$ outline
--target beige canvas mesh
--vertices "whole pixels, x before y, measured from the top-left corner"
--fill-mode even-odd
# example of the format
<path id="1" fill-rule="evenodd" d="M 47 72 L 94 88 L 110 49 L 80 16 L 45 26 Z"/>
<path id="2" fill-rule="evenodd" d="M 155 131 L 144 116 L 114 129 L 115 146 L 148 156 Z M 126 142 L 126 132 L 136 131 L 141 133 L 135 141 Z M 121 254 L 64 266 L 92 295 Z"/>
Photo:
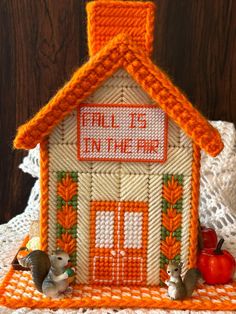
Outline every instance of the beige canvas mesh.
<path id="1" fill-rule="evenodd" d="M 55 249 L 56 236 L 55 219 L 56 212 L 55 203 L 55 180 L 53 175 L 57 171 L 73 171 L 78 172 L 78 198 L 77 249 L 77 264 L 79 271 L 77 275 L 77 282 L 84 284 L 89 283 L 89 246 L 90 204 L 91 200 L 138 201 L 147 201 L 149 206 L 147 261 L 147 283 L 151 285 L 157 285 L 159 281 L 160 234 L 161 222 L 162 182 L 163 174 L 184 174 L 183 217 L 183 233 L 181 247 L 181 256 L 184 263 L 184 270 L 187 266 L 188 256 L 190 212 L 192 155 L 192 143 L 173 121 L 169 120 L 168 129 L 168 150 L 167 161 L 163 163 L 137 162 L 82 162 L 77 160 L 77 111 L 74 111 L 69 115 L 53 130 L 49 140 L 50 182 L 49 191 L 49 250 Z M 84 103 L 107 104 L 152 104 L 153 102 L 124 70 L 120 70 L 111 77 L 92 95 Z"/>

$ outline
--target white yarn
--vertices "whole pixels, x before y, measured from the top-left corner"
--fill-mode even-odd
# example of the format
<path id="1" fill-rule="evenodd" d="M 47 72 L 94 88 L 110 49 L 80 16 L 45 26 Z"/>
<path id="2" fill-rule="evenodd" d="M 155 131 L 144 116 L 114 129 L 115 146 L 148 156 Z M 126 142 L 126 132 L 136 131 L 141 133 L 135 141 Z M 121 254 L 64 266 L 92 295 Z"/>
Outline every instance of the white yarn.
<path id="1" fill-rule="evenodd" d="M 200 216 L 201 224 L 212 227 L 216 230 L 219 237 L 223 237 L 225 240 L 224 248 L 228 249 L 236 258 L 236 192 L 235 188 L 236 182 L 236 132 L 233 124 L 231 123 L 218 121 L 212 123 L 220 132 L 225 145 L 224 149 L 218 157 L 212 158 L 203 153 L 202 156 L 201 179 L 200 200 Z"/>
<path id="2" fill-rule="evenodd" d="M 224 236 L 225 242 L 224 247 L 227 249 L 236 257 L 236 197 L 235 189 L 236 181 L 236 131 L 232 123 L 218 121 L 212 123 L 221 133 L 225 146 L 223 152 L 214 159 L 202 152 L 201 182 L 200 197 L 200 208 L 199 208 L 201 224 L 215 228 L 220 238 Z M 0 246 L 1 250 L 0 269 L 0 278 L 4 275 L 9 267 L 9 265 L 15 254 L 20 242 L 28 232 L 31 221 L 38 218 L 39 214 L 39 183 L 38 179 L 33 186 L 27 206 L 24 213 L 15 217 L 6 224 L 0 226 Z M 7 313 L 21 314 L 58 313 L 56 314 L 68 313 L 73 314 L 77 313 L 96 314 L 109 314 L 113 313 L 126 314 L 137 313 L 135 314 L 178 313 L 189 313 L 194 311 L 180 311 L 150 310 L 140 309 L 133 310 L 129 309 L 119 310 L 106 309 L 86 310 L 82 309 L 65 311 L 61 310 L 53 311 L 48 309 L 42 310 L 31 310 L 28 308 L 24 308 L 17 310 L 13 310 L 1 307 L 0 314 L 9 314 Z M 24 158 L 23 162 L 19 167 L 25 172 L 31 174 L 34 178 L 39 178 L 39 146 L 29 152 L 28 156 Z M 204 312 L 193 312 L 196 313 L 211 313 L 205 310 Z M 217 312 L 221 314 L 226 312 Z"/>
<path id="3" fill-rule="evenodd" d="M 23 172 L 31 174 L 34 178 L 39 178 L 39 166 L 40 168 L 39 161 L 39 145 L 37 145 L 35 149 L 31 149 L 26 157 L 23 158 L 23 162 L 19 165 L 19 168 L 22 169 Z"/>

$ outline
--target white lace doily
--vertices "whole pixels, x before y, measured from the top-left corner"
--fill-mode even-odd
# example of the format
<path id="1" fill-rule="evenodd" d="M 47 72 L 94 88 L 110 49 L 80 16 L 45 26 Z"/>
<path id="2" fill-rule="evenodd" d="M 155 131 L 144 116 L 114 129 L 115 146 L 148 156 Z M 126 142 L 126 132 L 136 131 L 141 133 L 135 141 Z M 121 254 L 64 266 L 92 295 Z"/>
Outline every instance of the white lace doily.
<path id="1" fill-rule="evenodd" d="M 217 232 L 218 236 L 225 239 L 224 249 L 227 249 L 236 257 L 236 181 L 236 131 L 232 123 L 218 121 L 212 123 L 220 132 L 224 142 L 225 147 L 221 154 L 215 158 L 212 158 L 203 153 L 202 154 L 201 180 L 200 199 L 200 219 L 202 225 L 213 227 Z M 0 226 L 0 245 L 1 249 L 0 268 L 0 279 L 6 273 L 13 258 L 21 242 L 28 232 L 31 221 L 37 219 L 39 215 L 39 149 L 37 147 L 29 152 L 28 156 L 24 158 L 23 163 L 19 166 L 24 172 L 28 173 L 37 179 L 32 189 L 27 207 L 23 213 L 15 217 L 6 224 Z M 47 309 L 43 310 L 32 310 L 25 308 L 14 310 L 0 307 L 0 314 L 6 314 L 10 313 L 19 314 L 58 313 L 56 314 L 69 313 L 73 314 L 77 313 L 96 314 L 104 313 L 109 314 L 113 313 L 126 314 L 137 313 L 135 314 L 178 313 L 189 313 L 194 311 L 174 311 L 134 309 L 115 310 L 101 309 L 59 310 L 55 311 Z M 194 312 L 195 313 L 211 313 L 210 311 Z M 226 313 L 222 311 L 217 313 Z"/>

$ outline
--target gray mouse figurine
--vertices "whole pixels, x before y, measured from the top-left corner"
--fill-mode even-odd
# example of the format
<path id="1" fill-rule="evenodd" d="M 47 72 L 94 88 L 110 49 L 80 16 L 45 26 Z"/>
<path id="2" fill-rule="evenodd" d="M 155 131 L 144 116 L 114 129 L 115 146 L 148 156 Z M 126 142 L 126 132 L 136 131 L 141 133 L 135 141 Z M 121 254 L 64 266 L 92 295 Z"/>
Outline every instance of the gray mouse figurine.
<path id="1" fill-rule="evenodd" d="M 165 282 L 168 287 L 168 296 L 173 300 L 181 300 L 187 297 L 191 296 L 197 284 L 198 280 L 199 278 L 200 280 L 201 275 L 198 269 L 194 268 L 189 269 L 186 273 L 184 278 L 182 281 L 181 273 L 182 263 L 178 263 L 171 261 L 170 261 L 167 267 L 167 274 L 170 276 L 169 280 L 165 281 Z"/>
<path id="2" fill-rule="evenodd" d="M 35 250 L 30 253 L 26 256 L 18 259 L 20 265 L 24 267 L 29 267 L 31 271 L 33 281 L 37 290 L 43 293 L 48 297 L 53 298 L 58 298 L 62 293 L 66 292 L 69 286 L 69 282 L 68 278 L 69 276 L 68 272 L 65 268 L 69 262 L 69 255 L 60 249 L 56 251 L 50 256 L 43 251 L 39 250 Z"/>

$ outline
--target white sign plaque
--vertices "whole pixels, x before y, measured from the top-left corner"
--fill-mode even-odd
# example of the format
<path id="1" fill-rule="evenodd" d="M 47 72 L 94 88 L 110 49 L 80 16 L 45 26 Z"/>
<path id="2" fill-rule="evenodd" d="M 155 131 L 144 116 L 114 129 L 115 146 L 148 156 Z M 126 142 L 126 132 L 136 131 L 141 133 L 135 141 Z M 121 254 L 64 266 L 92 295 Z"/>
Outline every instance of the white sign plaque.
<path id="1" fill-rule="evenodd" d="M 90 161 L 122 161 L 165 162 L 167 155 L 167 132 L 168 126 L 167 117 L 163 110 L 155 106 L 147 105 L 111 105 L 81 104 L 78 109 L 78 159 Z"/>

